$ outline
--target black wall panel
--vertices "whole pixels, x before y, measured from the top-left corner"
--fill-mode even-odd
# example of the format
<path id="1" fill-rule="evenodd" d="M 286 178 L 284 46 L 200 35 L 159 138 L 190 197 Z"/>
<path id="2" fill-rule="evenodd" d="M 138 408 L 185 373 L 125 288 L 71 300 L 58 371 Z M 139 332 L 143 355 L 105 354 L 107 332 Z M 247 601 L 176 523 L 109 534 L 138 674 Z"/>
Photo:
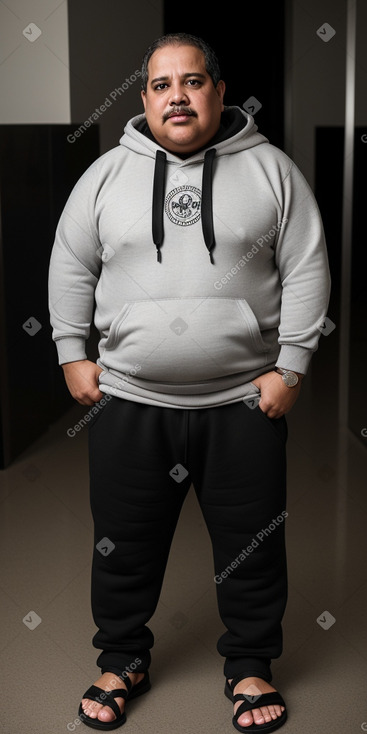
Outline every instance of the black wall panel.
<path id="1" fill-rule="evenodd" d="M 67 136 L 77 126 L 59 125 L 1 125 L 0 130 L 0 407 L 0 467 L 4 468 L 47 429 L 73 402 L 64 383 L 62 370 L 57 363 L 56 347 L 52 341 L 48 307 L 48 271 L 50 255 L 58 219 L 71 189 L 85 169 L 99 154 L 98 127 L 89 128 L 78 141 L 77 156 Z"/>
<path id="2" fill-rule="evenodd" d="M 164 33 L 185 32 L 200 36 L 212 46 L 219 59 L 223 79 L 226 84 L 225 104 L 241 106 L 251 97 L 255 97 L 262 106 L 254 116 L 260 132 L 270 139 L 271 143 L 283 149 L 284 143 L 284 92 L 285 0 L 275 0 L 265 6 L 261 3 L 244 2 L 238 3 L 226 3 L 225 7 L 209 5 L 201 0 L 194 3 L 191 9 L 184 12 L 181 4 L 168 1 L 164 3 Z"/>

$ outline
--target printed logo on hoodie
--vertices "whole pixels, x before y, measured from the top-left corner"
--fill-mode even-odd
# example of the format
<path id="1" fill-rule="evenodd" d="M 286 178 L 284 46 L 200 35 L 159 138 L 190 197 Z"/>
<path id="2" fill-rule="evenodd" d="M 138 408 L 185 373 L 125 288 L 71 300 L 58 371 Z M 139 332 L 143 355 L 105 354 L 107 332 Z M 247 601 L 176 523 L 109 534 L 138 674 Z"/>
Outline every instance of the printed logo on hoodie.
<path id="1" fill-rule="evenodd" d="M 201 213 L 201 191 L 195 187 L 188 185 L 183 185 L 174 189 L 167 194 L 165 201 L 165 211 L 170 220 L 174 223 L 181 226 L 186 226 L 194 224 L 200 219 Z"/>

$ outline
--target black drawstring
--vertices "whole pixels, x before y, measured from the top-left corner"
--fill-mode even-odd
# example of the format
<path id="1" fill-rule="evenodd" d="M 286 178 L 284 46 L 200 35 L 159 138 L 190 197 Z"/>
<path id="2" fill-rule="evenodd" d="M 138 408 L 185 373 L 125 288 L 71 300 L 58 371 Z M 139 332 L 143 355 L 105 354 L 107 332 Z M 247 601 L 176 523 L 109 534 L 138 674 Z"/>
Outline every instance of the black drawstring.
<path id="1" fill-rule="evenodd" d="M 165 151 L 157 150 L 156 154 L 153 187 L 152 210 L 152 231 L 153 239 L 157 252 L 157 261 L 161 263 L 161 253 L 160 249 L 163 242 L 164 234 L 163 216 L 164 212 L 165 178 L 166 156 Z M 202 196 L 201 213 L 203 237 L 208 250 L 211 263 L 214 264 L 213 257 L 211 252 L 215 245 L 213 218 L 212 189 L 212 177 L 213 163 L 217 150 L 213 148 L 206 151 L 204 158 L 202 181 Z"/>
<path id="2" fill-rule="evenodd" d="M 204 161 L 202 183 L 202 200 L 201 213 L 203 234 L 206 246 L 208 250 L 211 263 L 214 264 L 211 250 L 215 245 L 213 219 L 212 192 L 212 171 L 214 158 L 216 154 L 215 147 L 205 152 Z"/>
<path id="3" fill-rule="evenodd" d="M 157 252 L 157 258 L 158 262 L 161 262 L 161 254 L 160 250 L 163 240 L 163 211 L 165 187 L 165 177 L 166 155 L 163 151 L 157 150 L 156 155 L 155 168 L 153 186 L 152 215 L 152 228 L 153 240 L 156 246 Z"/>

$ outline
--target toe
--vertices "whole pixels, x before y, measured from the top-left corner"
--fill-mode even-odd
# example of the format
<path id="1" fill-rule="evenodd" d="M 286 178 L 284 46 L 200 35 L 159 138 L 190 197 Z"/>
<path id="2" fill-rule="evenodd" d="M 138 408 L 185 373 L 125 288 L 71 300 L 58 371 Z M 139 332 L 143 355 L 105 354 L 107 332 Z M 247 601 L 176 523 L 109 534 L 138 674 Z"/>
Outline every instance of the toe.
<path id="1" fill-rule="evenodd" d="M 83 699 L 81 703 L 83 711 L 88 717 L 93 719 L 97 719 L 97 718 L 103 722 L 108 722 L 112 721 L 116 718 L 115 714 L 110 707 L 99 704 L 95 702 L 92 702 L 88 699 Z M 122 699 L 116 699 L 117 702 Z"/>
<path id="2" fill-rule="evenodd" d="M 99 704 L 95 702 L 93 702 L 89 699 L 83 699 L 82 702 L 82 707 L 85 714 L 89 717 L 94 719 L 97 718 L 99 710 L 103 707 Z"/>
<path id="3" fill-rule="evenodd" d="M 265 720 L 266 724 L 272 721 L 272 718 L 270 714 L 269 709 L 268 707 L 262 707 L 260 710 L 259 720 L 260 718 L 261 720 L 262 721 L 258 721 L 257 717 L 254 717 L 255 723 L 261 723 Z"/>
<path id="4" fill-rule="evenodd" d="M 276 712 L 276 707 L 272 705 L 270 705 L 269 704 L 268 709 L 269 714 L 273 720 L 277 718 L 280 714 Z M 278 707 L 277 707 L 278 709 L 280 708 Z"/>
<path id="5" fill-rule="evenodd" d="M 245 713 L 239 716 L 237 720 L 237 722 L 239 725 L 244 727 L 249 726 L 254 723 L 254 720 L 251 712 L 246 712 Z"/>
<path id="6" fill-rule="evenodd" d="M 259 725 L 264 723 L 269 720 L 264 716 L 263 711 L 266 709 L 262 708 L 264 709 L 255 709 L 252 711 L 254 722 L 254 723 Z"/>
<path id="7" fill-rule="evenodd" d="M 98 719 L 104 722 L 108 722 L 112 721 L 116 718 L 115 714 L 110 707 L 106 706 L 103 706 L 98 713 Z"/>
<path id="8" fill-rule="evenodd" d="M 262 712 L 262 709 L 254 709 L 250 712 L 247 712 L 243 714 L 237 719 L 237 723 L 241 726 L 249 726 L 254 723 L 258 725 L 264 724 L 266 721 L 270 721 L 272 717 L 265 718 Z"/>

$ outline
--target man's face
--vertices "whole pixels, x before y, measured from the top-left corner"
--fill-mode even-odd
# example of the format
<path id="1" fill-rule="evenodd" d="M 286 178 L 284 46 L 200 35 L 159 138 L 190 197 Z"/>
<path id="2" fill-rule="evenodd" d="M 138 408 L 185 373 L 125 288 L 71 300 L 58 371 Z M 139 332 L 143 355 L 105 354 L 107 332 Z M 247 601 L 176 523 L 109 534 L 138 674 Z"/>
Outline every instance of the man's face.
<path id="1" fill-rule="evenodd" d="M 149 60 L 147 91 L 141 93 L 148 125 L 156 141 L 167 150 L 178 154 L 192 152 L 206 145 L 219 128 L 225 88 L 224 82 L 220 81 L 216 88 L 205 67 L 205 57 L 201 50 L 192 46 L 184 45 L 180 46 L 167 46 L 155 51 Z"/>

